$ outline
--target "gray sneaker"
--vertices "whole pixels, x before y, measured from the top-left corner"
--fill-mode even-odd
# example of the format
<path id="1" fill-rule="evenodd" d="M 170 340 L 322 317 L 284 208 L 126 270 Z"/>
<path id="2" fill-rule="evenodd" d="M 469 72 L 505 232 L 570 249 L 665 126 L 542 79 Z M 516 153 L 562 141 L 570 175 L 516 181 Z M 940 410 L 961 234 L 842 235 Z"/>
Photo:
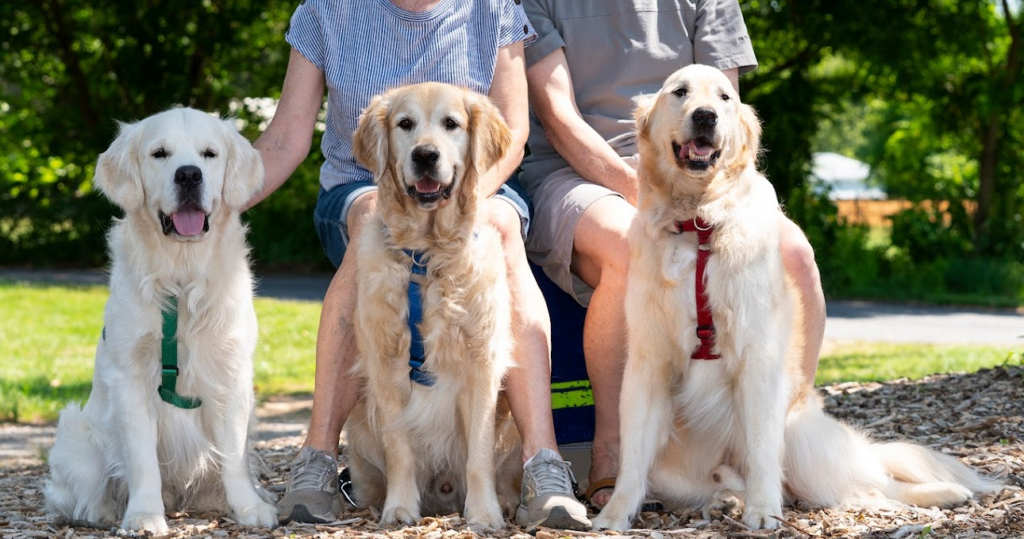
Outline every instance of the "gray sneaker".
<path id="1" fill-rule="evenodd" d="M 538 453 L 529 459 L 524 466 L 524 474 L 522 482 L 521 501 L 516 513 L 516 523 L 530 532 L 541 526 L 557 529 L 590 530 L 591 526 L 585 506 L 576 499 L 573 493 L 573 486 L 575 480 L 568 463 L 562 460 L 556 452 L 549 449 L 541 449 Z"/>
<path id="2" fill-rule="evenodd" d="M 336 520 L 334 509 L 338 492 L 338 474 L 336 460 L 328 453 L 306 446 L 301 449 L 299 455 L 291 464 L 287 491 L 277 506 L 280 522 L 285 523 L 292 521 L 308 523 L 324 523 Z"/>

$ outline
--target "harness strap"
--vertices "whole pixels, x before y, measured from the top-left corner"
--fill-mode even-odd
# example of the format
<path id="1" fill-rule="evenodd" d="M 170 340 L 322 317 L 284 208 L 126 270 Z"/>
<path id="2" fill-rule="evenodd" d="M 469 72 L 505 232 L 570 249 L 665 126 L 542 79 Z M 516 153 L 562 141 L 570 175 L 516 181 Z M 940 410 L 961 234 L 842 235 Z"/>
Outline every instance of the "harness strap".
<path id="1" fill-rule="evenodd" d="M 172 297 L 168 299 L 171 308 L 162 312 L 163 318 L 161 349 L 162 383 L 158 388 L 158 392 L 164 401 L 174 406 L 184 409 L 192 409 L 200 407 L 203 401 L 198 397 L 190 397 L 179 395 L 176 391 L 176 382 L 179 371 L 177 364 L 177 340 L 176 336 L 178 321 L 177 297 Z"/>
<path id="2" fill-rule="evenodd" d="M 427 261 L 424 253 L 402 249 L 412 259 L 410 280 L 408 288 L 409 315 L 407 320 L 410 331 L 410 379 L 414 382 L 429 387 L 435 385 L 436 377 L 424 369 L 425 359 L 425 353 L 422 336 L 418 327 L 422 320 L 423 315 L 421 285 L 415 275 L 425 277 Z"/>
<path id="3" fill-rule="evenodd" d="M 720 355 L 713 353 L 715 342 L 716 333 L 705 287 L 705 273 L 707 262 L 711 254 L 710 239 L 715 227 L 706 223 L 699 217 L 686 221 L 676 221 L 676 233 L 691 232 L 696 232 L 698 236 L 698 255 L 696 267 L 695 290 L 697 314 L 697 323 L 696 334 L 700 341 L 700 345 L 692 354 L 691 359 L 698 360 L 712 360 L 719 359 Z"/>

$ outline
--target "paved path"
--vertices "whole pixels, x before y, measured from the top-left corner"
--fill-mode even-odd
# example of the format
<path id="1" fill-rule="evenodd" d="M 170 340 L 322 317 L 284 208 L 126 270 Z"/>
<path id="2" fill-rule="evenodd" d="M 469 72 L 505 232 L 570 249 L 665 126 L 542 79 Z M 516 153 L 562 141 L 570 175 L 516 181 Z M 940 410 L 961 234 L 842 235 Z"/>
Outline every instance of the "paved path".
<path id="1" fill-rule="evenodd" d="M 987 344 L 1007 346 L 1020 345 L 1024 348 L 1024 313 L 1007 310 L 992 310 L 946 307 L 927 307 L 853 301 L 829 301 L 827 311 L 825 340 L 836 342 L 863 341 L 886 342 L 913 342 L 947 344 Z M 258 277 L 257 296 L 292 300 L 321 301 L 330 281 L 330 275 L 265 274 Z M 106 284 L 106 273 L 100 270 L 44 271 L 0 270 L 0 280 L 24 281 L 37 283 Z"/>

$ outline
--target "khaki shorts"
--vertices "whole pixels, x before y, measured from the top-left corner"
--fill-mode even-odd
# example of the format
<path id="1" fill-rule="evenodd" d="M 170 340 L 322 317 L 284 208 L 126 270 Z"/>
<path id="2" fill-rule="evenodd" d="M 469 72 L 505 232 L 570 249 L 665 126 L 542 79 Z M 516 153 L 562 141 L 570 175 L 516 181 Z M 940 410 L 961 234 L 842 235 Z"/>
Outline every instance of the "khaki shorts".
<path id="1" fill-rule="evenodd" d="M 580 305 L 588 307 L 593 289 L 571 272 L 574 239 L 577 225 L 584 212 L 596 201 L 607 196 L 623 197 L 619 193 L 584 179 L 569 166 L 557 170 L 538 183 L 537 188 L 531 193 L 532 207 L 530 232 L 526 244 L 527 254 L 532 262 L 542 268 L 546 275 L 563 290 L 573 296 Z M 638 163 L 636 156 L 623 158 L 635 168 Z"/>

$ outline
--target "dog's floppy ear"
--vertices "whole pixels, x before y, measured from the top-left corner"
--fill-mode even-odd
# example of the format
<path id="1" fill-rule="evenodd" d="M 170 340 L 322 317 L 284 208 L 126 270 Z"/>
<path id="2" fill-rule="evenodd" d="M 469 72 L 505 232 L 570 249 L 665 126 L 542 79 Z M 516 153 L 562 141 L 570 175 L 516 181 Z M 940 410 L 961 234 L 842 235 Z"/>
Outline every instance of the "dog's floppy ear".
<path id="1" fill-rule="evenodd" d="M 120 207 L 127 213 L 135 212 L 142 207 L 145 198 L 138 156 L 138 150 L 141 131 L 138 123 L 132 124 L 118 122 L 119 133 L 108 149 L 99 156 L 94 174 L 93 183 L 109 200 Z"/>
<path id="2" fill-rule="evenodd" d="M 756 162 L 759 152 L 762 129 L 760 120 L 752 107 L 746 104 L 740 103 L 738 109 L 738 139 L 736 143 L 735 159 L 733 160 L 734 166 L 742 167 L 751 162 Z"/>
<path id="3" fill-rule="evenodd" d="M 260 153 L 253 147 L 249 141 L 236 130 L 232 120 L 221 120 L 221 125 L 224 131 L 227 153 L 224 183 L 222 192 L 224 201 L 228 207 L 236 210 L 244 208 L 250 199 L 254 196 L 264 187 L 265 173 Z"/>
<path id="4" fill-rule="evenodd" d="M 390 153 L 390 143 L 388 134 L 387 117 L 390 100 L 388 93 L 374 97 L 359 118 L 357 126 L 353 134 L 353 143 L 352 152 L 357 161 L 372 172 L 375 178 L 379 178 L 384 174 L 387 167 Z"/>
<path id="5" fill-rule="evenodd" d="M 478 175 L 483 173 L 495 165 L 506 152 L 511 144 L 512 136 L 510 129 L 496 106 L 486 96 L 467 93 L 466 108 L 469 112 L 469 123 L 468 130 L 471 137 L 471 159 Z"/>
<path id="6" fill-rule="evenodd" d="M 650 95 L 643 95 L 634 98 L 635 108 L 633 114 L 635 122 L 635 128 L 638 135 L 642 137 L 648 137 L 650 128 L 650 116 L 657 98 L 656 96 Z"/>
<path id="7" fill-rule="evenodd" d="M 387 207 L 392 215 L 404 214 L 406 210 L 402 198 L 404 191 L 399 186 L 391 165 L 390 141 L 388 115 L 393 98 L 393 91 L 374 97 L 359 118 L 357 126 L 353 134 L 353 143 L 352 152 L 357 161 L 372 172 L 374 181 L 378 187 L 378 206 Z"/>

